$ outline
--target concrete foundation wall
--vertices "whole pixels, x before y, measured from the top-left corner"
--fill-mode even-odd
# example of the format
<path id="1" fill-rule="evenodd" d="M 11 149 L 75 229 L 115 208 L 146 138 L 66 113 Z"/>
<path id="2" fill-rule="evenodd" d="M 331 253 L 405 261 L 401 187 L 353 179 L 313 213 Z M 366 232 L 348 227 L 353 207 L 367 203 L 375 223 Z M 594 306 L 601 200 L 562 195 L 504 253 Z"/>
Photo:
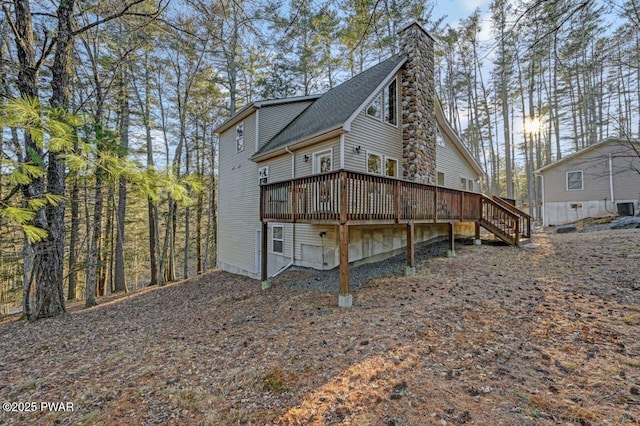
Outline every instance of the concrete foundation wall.
<path id="1" fill-rule="evenodd" d="M 582 219 L 603 217 L 617 215 L 617 203 L 633 202 L 636 213 L 638 210 L 638 200 L 617 200 L 614 202 L 602 200 L 591 200 L 589 201 L 548 202 L 544 202 L 544 211 L 543 215 L 546 226 L 552 226 L 575 222 Z"/>
<path id="2" fill-rule="evenodd" d="M 349 226 L 349 262 L 355 262 L 356 265 L 377 262 L 402 253 L 406 251 L 406 225 L 385 225 L 383 226 Z M 431 224 L 429 225 L 415 225 L 415 242 L 418 243 L 437 240 L 448 235 L 448 224 Z M 302 259 L 296 260 L 295 265 L 317 269 L 322 269 L 322 249 L 321 245 L 301 244 Z M 338 226 L 335 226 L 333 232 L 327 233 L 331 238 L 325 238 L 324 255 L 325 269 L 331 269 L 339 266 Z M 470 237 L 474 235 L 475 227 L 473 223 L 455 223 L 455 237 Z"/>

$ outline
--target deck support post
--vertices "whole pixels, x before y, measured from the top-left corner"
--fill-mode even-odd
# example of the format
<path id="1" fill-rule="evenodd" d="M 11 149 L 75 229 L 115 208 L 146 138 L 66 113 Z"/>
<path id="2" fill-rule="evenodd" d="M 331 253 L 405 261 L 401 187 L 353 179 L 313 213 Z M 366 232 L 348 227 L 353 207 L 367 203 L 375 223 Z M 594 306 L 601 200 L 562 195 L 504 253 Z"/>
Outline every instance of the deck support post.
<path id="1" fill-rule="evenodd" d="M 267 259 L 268 255 L 267 251 L 268 247 L 268 222 L 262 222 L 261 237 L 261 276 L 262 288 L 263 290 L 267 289 L 271 287 L 271 282 L 268 278 Z"/>
<path id="2" fill-rule="evenodd" d="M 415 266 L 415 246 L 414 242 L 415 238 L 414 228 L 414 222 L 407 223 L 406 233 L 407 231 L 407 265 L 405 268 L 405 276 L 415 276 L 416 269 Z"/>
<path id="3" fill-rule="evenodd" d="M 347 224 L 339 224 L 339 234 L 340 272 L 340 289 L 338 299 L 338 303 L 339 307 L 347 308 L 352 306 L 352 296 L 349 292 L 349 258 L 348 254 L 349 244 L 349 230 Z"/>
<path id="4" fill-rule="evenodd" d="M 456 256 L 455 249 L 455 225 L 452 221 L 448 225 L 448 234 L 449 248 L 447 251 L 447 257 L 451 258 Z"/>
<path id="5" fill-rule="evenodd" d="M 476 222 L 474 223 L 475 227 L 475 237 L 473 243 L 473 244 L 477 246 L 481 245 L 480 232 L 480 226 L 479 222 Z"/>

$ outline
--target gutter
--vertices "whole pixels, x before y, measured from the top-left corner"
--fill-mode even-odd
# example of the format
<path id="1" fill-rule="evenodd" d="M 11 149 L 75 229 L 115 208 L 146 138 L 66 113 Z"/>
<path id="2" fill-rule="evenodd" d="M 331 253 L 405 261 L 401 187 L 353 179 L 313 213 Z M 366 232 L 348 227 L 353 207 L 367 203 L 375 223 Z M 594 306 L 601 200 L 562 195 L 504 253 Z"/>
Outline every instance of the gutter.
<path id="1" fill-rule="evenodd" d="M 615 202 L 614 184 L 613 181 L 613 169 L 612 171 L 613 163 L 613 158 L 611 153 L 609 153 L 609 176 L 610 192 L 612 207 L 613 209 Z"/>

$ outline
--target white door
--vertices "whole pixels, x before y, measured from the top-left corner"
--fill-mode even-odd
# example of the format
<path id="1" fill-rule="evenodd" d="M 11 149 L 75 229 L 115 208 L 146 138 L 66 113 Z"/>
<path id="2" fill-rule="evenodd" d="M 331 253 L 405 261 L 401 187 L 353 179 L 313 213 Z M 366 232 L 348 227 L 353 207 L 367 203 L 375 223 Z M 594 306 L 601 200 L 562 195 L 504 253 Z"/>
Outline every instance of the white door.
<path id="1" fill-rule="evenodd" d="M 331 207 L 332 193 L 330 181 L 322 181 L 316 183 L 316 195 L 315 199 L 316 205 L 316 210 L 321 211 L 330 211 Z M 314 154 L 314 174 L 320 174 L 328 172 L 332 170 L 332 153 L 330 150 Z"/>

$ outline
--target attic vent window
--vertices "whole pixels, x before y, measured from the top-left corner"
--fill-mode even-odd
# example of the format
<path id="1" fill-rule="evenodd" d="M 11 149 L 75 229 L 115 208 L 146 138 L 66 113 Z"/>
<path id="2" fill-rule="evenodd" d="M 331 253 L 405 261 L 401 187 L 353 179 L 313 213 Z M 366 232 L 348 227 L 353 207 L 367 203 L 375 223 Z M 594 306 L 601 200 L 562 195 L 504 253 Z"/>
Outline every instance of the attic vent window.
<path id="1" fill-rule="evenodd" d="M 369 105 L 367 109 L 367 115 L 393 125 L 397 125 L 397 84 L 396 79 L 393 79 L 373 100 Z"/>
<path id="2" fill-rule="evenodd" d="M 241 123 L 236 126 L 236 144 L 237 152 L 239 152 L 243 151 L 244 147 L 244 123 Z"/>

